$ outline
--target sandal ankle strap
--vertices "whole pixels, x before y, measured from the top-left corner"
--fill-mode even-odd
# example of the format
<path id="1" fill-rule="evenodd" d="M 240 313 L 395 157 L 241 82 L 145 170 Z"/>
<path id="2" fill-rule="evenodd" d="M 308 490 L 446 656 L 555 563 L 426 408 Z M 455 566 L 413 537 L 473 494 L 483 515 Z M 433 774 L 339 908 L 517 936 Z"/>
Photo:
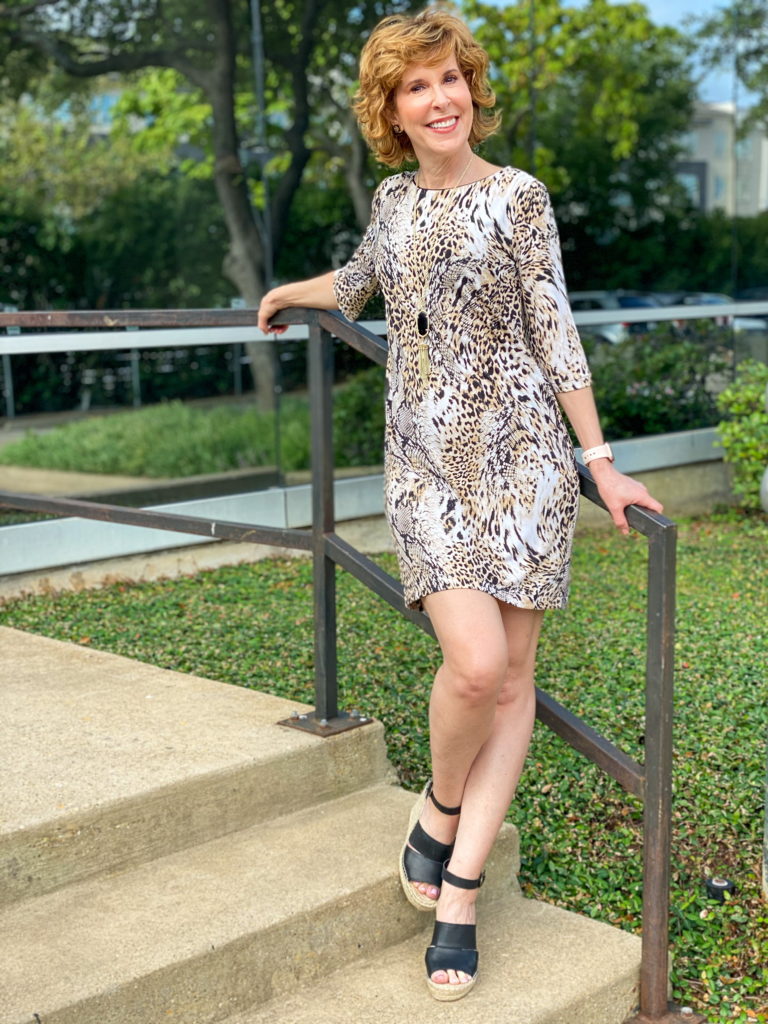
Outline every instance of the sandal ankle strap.
<path id="1" fill-rule="evenodd" d="M 430 781 L 428 792 L 428 797 L 439 811 L 444 814 L 453 816 L 458 815 L 461 811 L 461 805 L 454 807 L 448 807 L 438 801 L 434 794 L 433 786 Z"/>
<path id="2" fill-rule="evenodd" d="M 485 880 L 485 871 L 483 871 L 477 879 L 467 879 L 456 875 L 449 871 L 447 866 L 449 862 L 447 861 L 443 864 L 442 876 L 442 880 L 456 887 L 468 890 L 476 889 L 481 887 Z"/>

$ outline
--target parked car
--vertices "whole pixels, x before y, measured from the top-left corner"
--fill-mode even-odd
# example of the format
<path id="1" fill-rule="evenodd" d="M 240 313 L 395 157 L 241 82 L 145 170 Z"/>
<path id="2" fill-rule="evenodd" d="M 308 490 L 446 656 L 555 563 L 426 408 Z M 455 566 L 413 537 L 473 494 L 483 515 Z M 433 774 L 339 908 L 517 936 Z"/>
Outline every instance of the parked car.
<path id="1" fill-rule="evenodd" d="M 661 304 L 652 294 L 626 290 L 592 290 L 569 293 L 569 301 L 573 312 L 608 310 L 619 310 L 632 308 L 659 307 Z M 606 324 L 579 326 L 581 336 L 612 344 L 616 344 L 633 334 L 644 333 L 657 326 L 656 322 L 635 322 L 620 321 Z"/>
<path id="2" fill-rule="evenodd" d="M 738 331 L 753 331 L 766 332 L 766 322 L 763 318 L 722 315 L 714 318 L 718 324 L 731 327 Z M 682 294 L 678 304 L 685 305 L 722 305 L 734 303 L 736 300 L 726 294 L 705 292 L 691 292 Z"/>
<path id="3" fill-rule="evenodd" d="M 738 301 L 761 301 L 768 300 L 768 286 L 758 286 L 737 290 L 736 297 Z"/>

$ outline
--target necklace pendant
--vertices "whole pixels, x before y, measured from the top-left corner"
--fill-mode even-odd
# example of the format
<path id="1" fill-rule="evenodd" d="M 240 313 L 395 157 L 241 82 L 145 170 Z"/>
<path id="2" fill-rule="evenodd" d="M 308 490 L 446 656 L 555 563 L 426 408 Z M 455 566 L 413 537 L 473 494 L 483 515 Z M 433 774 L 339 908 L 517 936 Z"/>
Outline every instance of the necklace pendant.
<path id="1" fill-rule="evenodd" d="M 417 329 L 420 337 L 424 337 L 427 335 L 429 328 L 429 322 L 427 314 L 424 310 L 420 310 L 417 315 Z"/>
<path id="2" fill-rule="evenodd" d="M 424 387 L 428 386 L 431 369 L 428 344 L 425 342 L 420 342 L 418 348 L 418 371 L 421 382 Z"/>

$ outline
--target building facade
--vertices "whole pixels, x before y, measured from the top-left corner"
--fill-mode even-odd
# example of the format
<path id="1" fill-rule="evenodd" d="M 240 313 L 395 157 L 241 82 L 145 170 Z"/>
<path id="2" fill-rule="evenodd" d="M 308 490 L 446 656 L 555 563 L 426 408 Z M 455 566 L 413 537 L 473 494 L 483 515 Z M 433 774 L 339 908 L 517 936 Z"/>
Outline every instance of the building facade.
<path id="1" fill-rule="evenodd" d="M 694 204 L 703 211 L 720 209 L 730 215 L 753 216 L 768 208 L 768 135 L 764 128 L 754 127 L 741 137 L 738 130 L 745 112 L 737 111 L 733 103 L 698 103 L 692 125 L 684 140 L 686 152 L 678 166 L 678 177 L 688 191 Z"/>

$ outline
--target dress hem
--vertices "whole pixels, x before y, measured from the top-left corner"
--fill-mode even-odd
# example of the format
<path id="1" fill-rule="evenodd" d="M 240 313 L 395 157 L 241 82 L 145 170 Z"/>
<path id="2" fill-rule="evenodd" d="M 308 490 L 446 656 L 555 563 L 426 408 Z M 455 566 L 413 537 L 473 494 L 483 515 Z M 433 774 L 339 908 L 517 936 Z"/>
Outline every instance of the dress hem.
<path id="1" fill-rule="evenodd" d="M 536 603 L 522 594 L 513 595 L 508 588 L 497 588 L 449 584 L 435 587 L 421 594 L 417 598 L 405 599 L 406 607 L 411 610 L 424 611 L 423 599 L 435 593 L 440 593 L 452 590 L 467 590 L 487 594 L 508 605 L 526 610 L 546 611 L 551 610 L 563 610 L 568 604 L 568 595 L 558 601 L 541 601 Z"/>

